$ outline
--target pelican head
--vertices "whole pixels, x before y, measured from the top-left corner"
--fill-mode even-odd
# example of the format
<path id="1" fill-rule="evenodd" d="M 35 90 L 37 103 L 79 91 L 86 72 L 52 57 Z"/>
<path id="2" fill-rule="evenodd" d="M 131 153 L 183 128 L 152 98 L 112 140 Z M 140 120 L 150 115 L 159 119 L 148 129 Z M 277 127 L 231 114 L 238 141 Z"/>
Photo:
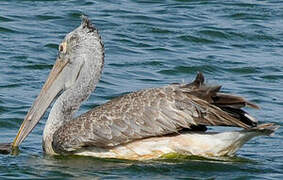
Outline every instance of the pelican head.
<path id="1" fill-rule="evenodd" d="M 37 124 L 46 111 L 49 106 L 55 98 L 62 95 L 72 89 L 76 89 L 80 82 L 87 84 L 91 81 L 96 82 L 100 77 L 101 71 L 103 66 L 104 50 L 102 42 L 97 30 L 85 16 L 82 16 L 82 22 L 80 26 L 70 33 L 66 35 L 59 47 L 59 52 L 55 63 L 40 93 L 33 103 L 24 120 L 12 145 L 14 147 L 18 147 Z M 84 96 L 81 100 L 85 100 L 88 96 Z M 89 91 L 93 90 L 95 85 L 92 86 Z M 90 76 L 94 76 L 94 78 L 87 78 Z"/>

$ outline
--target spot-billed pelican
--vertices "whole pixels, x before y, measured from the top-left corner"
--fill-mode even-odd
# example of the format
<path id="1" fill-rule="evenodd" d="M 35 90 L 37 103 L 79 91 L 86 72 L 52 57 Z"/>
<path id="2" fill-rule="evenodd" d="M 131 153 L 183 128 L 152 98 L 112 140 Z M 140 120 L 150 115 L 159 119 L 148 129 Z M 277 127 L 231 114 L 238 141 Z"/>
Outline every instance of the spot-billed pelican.
<path id="1" fill-rule="evenodd" d="M 141 90 L 118 97 L 77 117 L 74 114 L 95 88 L 100 79 L 104 63 L 104 47 L 99 33 L 87 17 L 83 16 L 81 25 L 65 37 L 59 47 L 59 53 L 55 63 L 41 91 L 26 116 L 12 145 L 14 147 L 18 147 L 36 125 L 54 99 L 56 100 L 51 110 L 43 132 L 43 148 L 45 153 L 52 155 L 67 155 L 71 154 L 101 157 L 142 160 L 163 157 L 171 153 L 202 156 L 206 157 L 232 155 L 246 142 L 255 136 L 271 134 L 279 127 L 271 123 L 267 124 L 258 124 L 257 120 L 240 108 L 247 106 L 258 109 L 258 106 L 241 97 L 220 92 L 221 86 L 205 85 L 203 74 L 199 73 L 194 81 L 188 84 L 172 84 L 164 87 Z M 206 126 L 232 126 L 244 128 L 243 130 L 217 133 L 206 132 Z"/>

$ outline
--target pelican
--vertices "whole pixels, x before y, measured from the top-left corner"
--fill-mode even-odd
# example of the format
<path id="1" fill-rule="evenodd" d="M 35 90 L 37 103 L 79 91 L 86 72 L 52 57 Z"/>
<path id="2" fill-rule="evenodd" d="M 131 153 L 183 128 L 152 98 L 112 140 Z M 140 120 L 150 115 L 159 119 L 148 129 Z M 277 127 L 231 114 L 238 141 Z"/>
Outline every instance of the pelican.
<path id="1" fill-rule="evenodd" d="M 90 94 L 94 91 L 101 76 L 104 64 L 104 46 L 97 29 L 86 16 L 82 16 L 82 21 L 79 27 L 66 35 L 59 47 L 59 52 L 54 65 L 40 93 L 33 103 L 24 120 L 11 147 L 18 147 L 29 134 L 40 120 L 52 102 L 55 101 L 45 125 L 43 133 L 43 151 L 50 155 L 76 155 L 93 156 L 103 158 L 114 158 L 136 160 L 143 160 L 161 158 L 173 153 L 208 157 L 231 156 L 246 142 L 256 136 L 273 134 L 278 126 L 271 123 L 259 124 L 257 120 L 242 109 L 244 107 L 258 108 L 258 106 L 238 96 L 220 92 L 221 86 L 206 84 L 202 73 L 198 73 L 195 80 L 189 84 L 181 83 L 171 84 L 163 87 L 146 89 L 120 96 L 87 112 L 76 117 L 74 115 L 83 101 L 87 100 Z M 208 126 L 231 126 L 243 128 L 241 130 L 235 130 L 227 132 L 206 132 Z"/>

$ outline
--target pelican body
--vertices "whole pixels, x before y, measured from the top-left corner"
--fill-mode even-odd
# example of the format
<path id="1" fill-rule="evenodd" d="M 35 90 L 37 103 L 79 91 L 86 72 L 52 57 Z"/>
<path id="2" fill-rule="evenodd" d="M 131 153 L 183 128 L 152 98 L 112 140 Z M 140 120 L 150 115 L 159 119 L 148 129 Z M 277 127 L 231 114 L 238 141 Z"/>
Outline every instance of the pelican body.
<path id="1" fill-rule="evenodd" d="M 247 140 L 260 135 L 271 135 L 278 127 L 273 124 L 258 124 L 257 120 L 240 108 L 247 106 L 257 108 L 259 107 L 241 97 L 220 92 L 221 86 L 210 86 L 205 84 L 203 75 L 199 73 L 194 81 L 188 84 L 172 84 L 167 86 L 142 90 L 124 95 L 114 99 L 79 116 L 74 117 L 82 102 L 86 100 L 94 90 L 101 76 L 104 63 L 104 47 L 97 29 L 93 26 L 88 18 L 83 15 L 81 25 L 66 36 L 60 45 L 57 59 L 41 91 L 28 112 L 12 145 L 14 147 L 19 146 L 40 120 L 51 103 L 56 100 L 51 110 L 43 132 L 43 149 L 46 154 L 55 155 L 82 155 L 106 158 L 115 158 L 139 160 L 159 158 L 167 154 L 174 153 L 203 156 L 218 156 L 233 155 Z M 206 126 L 232 126 L 244 128 L 242 130 L 229 132 L 215 133 L 206 132 Z"/>

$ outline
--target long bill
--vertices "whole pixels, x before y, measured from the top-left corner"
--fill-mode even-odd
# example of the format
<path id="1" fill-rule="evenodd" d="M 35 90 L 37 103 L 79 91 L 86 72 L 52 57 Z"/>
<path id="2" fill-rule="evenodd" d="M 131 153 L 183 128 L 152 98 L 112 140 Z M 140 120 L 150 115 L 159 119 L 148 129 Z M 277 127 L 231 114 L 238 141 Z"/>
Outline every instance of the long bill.
<path id="1" fill-rule="evenodd" d="M 44 114 L 49 106 L 58 94 L 62 91 L 64 87 L 64 83 L 62 83 L 62 78 L 60 78 L 60 75 L 67 64 L 68 62 L 60 59 L 58 57 L 45 83 L 42 88 L 40 93 L 33 103 L 20 127 L 17 135 L 14 140 L 13 145 L 12 143 L 13 148 L 18 147 L 23 141 L 30 133 L 40 120 L 41 118 Z"/>

